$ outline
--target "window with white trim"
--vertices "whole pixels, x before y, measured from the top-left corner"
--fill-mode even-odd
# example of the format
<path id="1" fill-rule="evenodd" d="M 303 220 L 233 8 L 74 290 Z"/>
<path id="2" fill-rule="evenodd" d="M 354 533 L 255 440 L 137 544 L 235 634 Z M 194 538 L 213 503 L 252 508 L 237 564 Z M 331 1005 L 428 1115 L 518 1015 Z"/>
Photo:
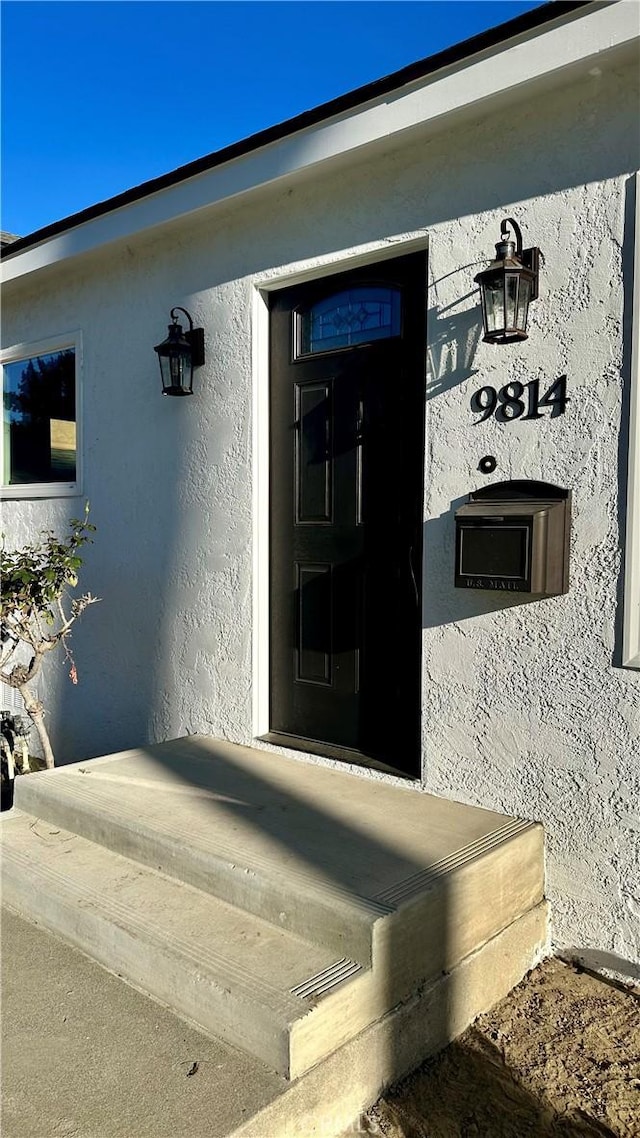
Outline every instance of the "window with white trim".
<path id="1" fill-rule="evenodd" d="M 52 497 L 78 493 L 80 489 L 78 422 L 78 399 L 80 360 L 80 336 L 76 333 L 29 345 L 19 345 L 3 350 L 0 355 L 3 377 L 3 418 L 0 448 L 1 452 L 3 497 Z"/>

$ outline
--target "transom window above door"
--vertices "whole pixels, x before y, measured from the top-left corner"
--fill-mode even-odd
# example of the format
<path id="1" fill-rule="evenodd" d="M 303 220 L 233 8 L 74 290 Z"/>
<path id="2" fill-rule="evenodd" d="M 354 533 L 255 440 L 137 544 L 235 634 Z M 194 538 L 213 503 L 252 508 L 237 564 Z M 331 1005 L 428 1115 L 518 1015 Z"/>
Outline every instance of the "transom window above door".
<path id="1" fill-rule="evenodd" d="M 296 358 L 341 349 L 401 335 L 401 291 L 395 288 L 380 286 L 360 286 L 333 294 L 296 313 Z"/>

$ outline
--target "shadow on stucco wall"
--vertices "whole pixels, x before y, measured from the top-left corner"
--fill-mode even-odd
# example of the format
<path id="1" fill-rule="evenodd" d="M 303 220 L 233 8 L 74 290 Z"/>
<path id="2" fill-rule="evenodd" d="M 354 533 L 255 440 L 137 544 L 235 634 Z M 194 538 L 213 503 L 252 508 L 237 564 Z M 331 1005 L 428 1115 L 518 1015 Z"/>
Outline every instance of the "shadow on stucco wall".
<path id="1" fill-rule="evenodd" d="M 143 307 L 139 326 L 125 331 L 126 349 L 116 364 L 112 346 L 104 340 L 104 328 L 121 320 L 119 303 L 143 295 L 144 263 L 125 251 L 103 268 L 112 290 L 88 317 L 84 331 L 83 396 L 84 489 L 96 530 L 92 546 L 87 546 L 79 585 L 102 599 L 74 628 L 72 647 L 78 670 L 78 686 L 71 686 L 64 673 L 57 686 L 52 712 L 57 765 L 130 747 L 158 737 L 158 727 L 167 697 L 164 661 L 173 657 L 171 605 L 177 576 L 189 573 L 180 492 L 184 477 L 185 457 L 191 449 L 196 400 L 163 398 L 153 345 L 162 339 L 168 319 L 161 304 Z M 145 335 L 144 315 L 155 332 Z"/>
<path id="2" fill-rule="evenodd" d="M 451 312 L 451 309 L 475 299 L 475 293 L 467 293 L 449 305 L 429 307 L 427 315 L 427 371 L 426 398 L 429 400 L 464 383 L 479 372 L 473 365 L 476 351 L 482 330 L 482 324 L 477 303 L 462 311 Z M 437 287 L 438 280 L 430 283 L 430 293 Z M 476 266 L 465 266 L 464 269 L 468 270 Z"/>

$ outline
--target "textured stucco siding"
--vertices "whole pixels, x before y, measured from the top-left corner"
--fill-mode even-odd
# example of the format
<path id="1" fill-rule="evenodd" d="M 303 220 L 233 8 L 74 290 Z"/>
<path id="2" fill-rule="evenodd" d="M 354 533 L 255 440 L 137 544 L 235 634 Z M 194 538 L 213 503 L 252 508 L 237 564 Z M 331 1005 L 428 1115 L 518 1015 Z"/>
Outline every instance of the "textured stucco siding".
<path id="1" fill-rule="evenodd" d="M 631 191 L 638 158 L 636 75 L 631 69 L 584 76 L 571 87 L 428 138 L 411 131 L 406 143 L 255 195 L 242 204 L 185 219 L 156 234 L 81 259 L 6 290 L 2 344 L 36 341 L 80 328 L 83 336 L 83 489 L 99 532 L 87 556 L 82 582 L 104 599 L 85 614 L 72 639 L 81 683 L 69 685 L 62 660 L 50 661 L 43 687 L 57 753 L 70 760 L 199 730 L 245 743 L 252 738 L 252 479 L 267 476 L 254 465 L 252 408 L 254 376 L 252 313 L 255 281 L 300 266 L 326 268 L 360 246 L 426 230 L 430 238 L 424 553 L 423 786 L 432 792 L 544 822 L 547 834 L 548 882 L 556 944 L 639 959 L 640 878 L 639 861 L 640 673 L 619 667 L 629 392 L 629 292 L 632 270 Z M 573 489 L 572 583 L 568 596 L 532 602 L 453 589 L 453 512 L 478 485 L 510 478 L 543 479 Z M 504 215 L 518 218 L 526 240 L 543 250 L 541 297 L 532 308 L 530 339 L 514 349 L 482 345 L 473 276 L 490 256 Z M 185 305 L 205 329 L 207 356 L 192 400 L 162 400 L 154 350 L 174 304 Z M 477 387 L 539 378 L 543 387 L 566 372 L 570 399 L 564 417 L 478 425 L 468 401 Z M 62 527 L 83 500 L 6 501 L 3 526 L 9 543 L 21 543 L 43 526 Z M 477 469 L 482 455 L 495 454 L 498 470 L 488 478 Z"/>

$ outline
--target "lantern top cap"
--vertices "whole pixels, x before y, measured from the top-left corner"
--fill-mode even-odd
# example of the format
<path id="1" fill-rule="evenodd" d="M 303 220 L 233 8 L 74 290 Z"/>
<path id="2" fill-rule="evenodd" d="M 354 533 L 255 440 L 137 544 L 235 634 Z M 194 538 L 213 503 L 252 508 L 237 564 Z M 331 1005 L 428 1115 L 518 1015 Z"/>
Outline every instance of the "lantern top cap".
<path id="1" fill-rule="evenodd" d="M 506 261 L 510 260 L 520 264 L 522 257 L 522 234 L 520 228 L 515 220 L 511 218 L 504 218 L 501 223 L 501 227 L 500 231 L 501 239 L 496 245 L 496 261 Z M 510 227 L 513 231 L 513 234 L 509 233 Z"/>
<path id="2" fill-rule="evenodd" d="M 194 350 L 194 327 L 192 317 L 186 309 L 178 306 L 171 309 L 170 314 L 171 322 L 168 326 L 168 337 L 160 344 L 153 349 L 161 356 L 180 354 L 191 355 Z M 183 313 L 189 323 L 189 329 L 185 332 L 178 318 L 178 313 Z M 200 358 L 203 349 L 199 346 L 193 359 L 196 365 L 203 362 Z"/>
<path id="3" fill-rule="evenodd" d="M 507 239 L 509 240 L 502 240 L 496 244 L 496 260 L 500 261 L 511 260 L 518 260 L 516 253 L 516 246 L 513 240 Z"/>
<path id="4" fill-rule="evenodd" d="M 186 338 L 181 325 L 177 321 L 168 325 L 168 336 L 163 342 L 155 346 L 154 350 L 161 356 L 176 354 L 176 349 L 183 354 L 191 354 L 191 348 L 189 343 Z"/>
<path id="5" fill-rule="evenodd" d="M 536 256 L 537 250 L 527 250 L 523 252 L 522 234 L 518 223 L 512 218 L 505 218 L 501 221 L 500 232 L 500 240 L 495 246 L 495 258 L 484 271 L 480 273 L 474 278 L 477 283 L 481 283 L 482 279 L 490 278 L 492 274 L 504 272 L 505 270 L 516 271 L 521 275 L 531 277 L 532 281 L 537 280 L 537 263 Z M 532 293 L 532 300 L 538 295 L 534 287 L 535 297 Z"/>

